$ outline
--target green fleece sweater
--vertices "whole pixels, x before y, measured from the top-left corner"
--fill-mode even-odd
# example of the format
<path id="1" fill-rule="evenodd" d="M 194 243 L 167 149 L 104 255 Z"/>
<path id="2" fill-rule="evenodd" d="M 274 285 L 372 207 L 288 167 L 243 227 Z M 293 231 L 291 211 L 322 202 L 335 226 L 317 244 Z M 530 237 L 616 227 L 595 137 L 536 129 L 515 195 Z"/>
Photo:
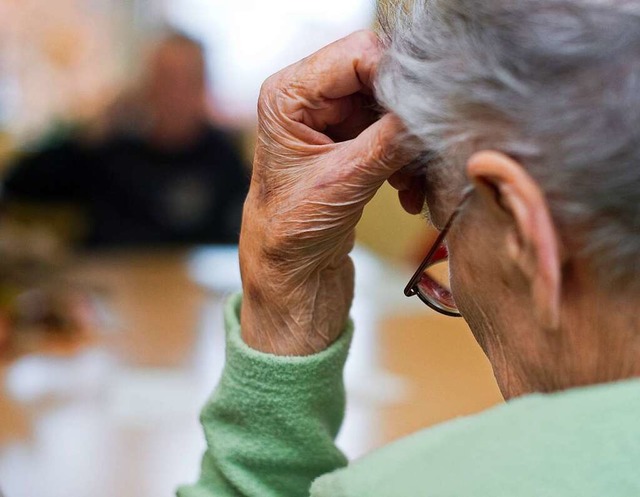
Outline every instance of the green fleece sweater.
<path id="1" fill-rule="evenodd" d="M 349 465 L 333 442 L 341 423 L 345 402 L 342 373 L 352 334 L 351 324 L 329 349 L 310 357 L 280 357 L 264 354 L 251 349 L 241 340 L 239 320 L 240 296 L 230 299 L 226 312 L 227 355 L 224 373 L 214 394 L 203 410 L 201 418 L 208 446 L 203 458 L 200 478 L 194 485 L 182 487 L 178 492 L 179 497 L 411 497 L 640 497 L 640 379 L 572 390 L 550 395 L 533 395 L 520 398 L 477 415 L 458 419 L 407 437 Z"/>

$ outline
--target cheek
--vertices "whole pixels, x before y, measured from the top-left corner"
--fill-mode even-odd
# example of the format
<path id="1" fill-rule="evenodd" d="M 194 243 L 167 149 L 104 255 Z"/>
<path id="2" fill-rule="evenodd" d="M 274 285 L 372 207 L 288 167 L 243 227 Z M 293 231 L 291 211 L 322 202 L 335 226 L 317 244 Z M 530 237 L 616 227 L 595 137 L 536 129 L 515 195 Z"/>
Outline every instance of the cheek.
<path id="1" fill-rule="evenodd" d="M 502 364 L 504 356 L 499 324 L 502 320 L 498 304 L 500 297 L 492 292 L 491 284 L 487 280 L 486 269 L 476 260 L 466 260 L 462 257 L 451 260 L 451 287 L 457 305 L 462 315 L 469 327 L 475 339 L 491 363 L 497 377 L 500 370 L 505 368 L 507 364 Z"/>
<path id="2" fill-rule="evenodd" d="M 514 340 L 517 346 L 518 329 L 524 325 L 519 303 L 514 297 L 514 288 L 509 283 L 508 268 L 504 266 L 504 258 L 499 246 L 492 242 L 496 237 L 486 235 L 466 240 L 461 246 L 453 247 L 450 261 L 451 288 L 457 305 L 463 317 L 469 326 L 475 338 L 494 366 L 494 371 L 506 369 L 505 356 L 512 356 Z"/>
<path id="3" fill-rule="evenodd" d="M 449 259 L 450 281 L 452 291 L 457 304 L 461 311 L 465 311 L 466 303 L 472 297 L 481 296 L 486 293 L 487 287 L 485 283 L 486 277 L 484 267 L 486 260 L 479 254 L 485 253 L 483 240 L 471 236 L 462 230 L 460 235 L 449 240 Z"/>
<path id="4" fill-rule="evenodd" d="M 501 302 L 506 301 L 501 282 L 501 273 L 497 259 L 498 255 L 494 247 L 488 247 L 487 236 L 476 238 L 469 237 L 463 240 L 456 240 L 456 245 L 452 247 L 450 259 L 450 279 L 452 291 L 457 305 L 482 347 L 486 352 L 487 340 L 487 331 L 498 327 L 501 320 Z"/>
<path id="5" fill-rule="evenodd" d="M 478 313 L 478 310 L 484 308 L 486 304 L 486 299 L 489 298 L 490 290 L 483 282 L 483 270 L 478 266 L 477 262 L 463 256 L 457 254 L 456 257 L 451 257 L 449 269 L 450 271 L 450 282 L 455 301 L 464 318 L 468 321 Z"/>

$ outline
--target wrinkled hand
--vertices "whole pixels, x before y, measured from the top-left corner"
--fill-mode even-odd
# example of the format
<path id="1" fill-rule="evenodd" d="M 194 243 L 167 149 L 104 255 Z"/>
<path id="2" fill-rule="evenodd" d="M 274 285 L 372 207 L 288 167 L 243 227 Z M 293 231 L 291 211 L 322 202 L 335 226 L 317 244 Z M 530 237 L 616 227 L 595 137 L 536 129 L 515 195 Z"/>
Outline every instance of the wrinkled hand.
<path id="1" fill-rule="evenodd" d="M 269 78 L 262 87 L 258 105 L 259 128 L 251 188 L 245 205 L 240 243 L 240 256 L 244 295 L 241 317 L 243 338 L 248 345 L 261 351 L 282 355 L 308 355 L 326 348 L 338 337 L 346 322 L 353 295 L 353 265 L 348 255 L 354 244 L 354 230 L 365 205 L 387 178 L 411 160 L 412 154 L 399 119 L 389 113 L 380 119 L 373 106 L 372 83 L 382 50 L 374 33 L 361 31 L 340 40 Z"/>

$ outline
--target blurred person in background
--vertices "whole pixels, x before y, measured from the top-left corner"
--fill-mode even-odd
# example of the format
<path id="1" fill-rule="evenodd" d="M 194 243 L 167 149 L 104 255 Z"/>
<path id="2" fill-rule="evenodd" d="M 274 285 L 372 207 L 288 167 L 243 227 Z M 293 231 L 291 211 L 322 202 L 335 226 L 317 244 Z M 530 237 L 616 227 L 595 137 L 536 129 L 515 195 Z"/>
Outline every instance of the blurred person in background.
<path id="1" fill-rule="evenodd" d="M 171 32 L 160 40 L 150 53 L 141 88 L 123 93 L 96 122 L 73 133 L 67 138 L 23 158 L 9 170 L 3 185 L 3 201 L 8 202 L 35 202 L 46 205 L 64 204 L 78 206 L 85 224 L 81 243 L 87 247 L 174 245 L 201 243 L 237 243 L 242 206 L 248 184 L 248 174 L 231 136 L 211 123 L 207 114 L 207 89 L 206 64 L 203 48 L 198 42 L 178 32 Z"/>
<path id="2" fill-rule="evenodd" d="M 201 416 L 208 445 L 198 482 L 177 492 L 182 497 L 415 497 L 419 496 L 482 497 L 637 497 L 640 493 L 640 322 L 637 312 L 640 282 L 640 1 L 566 0 L 420 0 L 396 24 L 387 50 L 371 32 L 358 32 L 275 74 L 263 86 L 259 103 L 259 134 L 251 186 L 245 207 L 240 246 L 243 294 L 232 299 L 226 311 L 227 349 L 224 375 Z M 491 364 L 506 404 L 417 433 L 349 464 L 334 442 L 345 411 L 343 370 L 353 331 L 348 316 L 354 289 L 354 268 L 349 255 L 362 209 L 387 179 L 400 191 L 400 201 L 408 212 L 419 213 L 425 201 L 440 236 L 405 290 L 444 314 L 464 317 Z M 438 283 L 423 269 L 448 255 L 451 277 Z M 391 112 L 378 119 L 371 112 L 372 94 Z"/>

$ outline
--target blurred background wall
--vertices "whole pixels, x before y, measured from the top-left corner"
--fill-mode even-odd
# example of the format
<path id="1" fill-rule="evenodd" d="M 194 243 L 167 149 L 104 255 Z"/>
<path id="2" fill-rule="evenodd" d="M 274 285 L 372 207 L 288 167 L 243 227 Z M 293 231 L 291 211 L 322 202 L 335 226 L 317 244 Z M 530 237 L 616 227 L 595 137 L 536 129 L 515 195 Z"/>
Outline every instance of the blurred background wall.
<path id="1" fill-rule="evenodd" d="M 132 19 L 132 2 L 104 0 L 97 1 L 59 0 L 52 2 L 44 0 L 1 0 L 0 5 L 0 129 L 4 136 L 5 147 L 22 148 L 40 135 L 64 123 L 86 119 L 99 112 L 125 78 L 126 62 L 135 29 Z"/>
<path id="2" fill-rule="evenodd" d="M 196 213 L 210 229 L 217 219 L 202 206 L 229 193 L 231 181 L 184 175 L 223 170 L 222 136 L 228 134 L 235 154 L 238 140 L 245 159 L 232 161 L 241 180 L 246 180 L 255 140 L 255 107 L 260 85 L 267 76 L 339 37 L 374 24 L 377 0 L 0 0 L 0 173 L 4 190 L 0 195 L 0 495 L 20 497 L 72 497 L 78 495 L 132 497 L 169 495 L 178 484 L 196 480 L 204 442 L 197 414 L 220 375 L 224 359 L 223 307 L 225 296 L 239 287 L 237 252 L 233 247 L 206 245 L 211 241 L 196 240 L 197 248 L 150 243 L 141 248 L 123 244 L 161 219 L 183 228 L 183 213 Z M 385 185 L 367 208 L 358 228 L 358 241 L 384 257 L 376 257 L 359 246 L 354 252 L 358 275 L 352 315 L 357 329 L 346 372 L 349 405 L 339 444 L 351 458 L 416 429 L 493 405 L 501 399 L 487 362 L 463 321 L 437 316 L 417 299 L 405 299 L 401 289 L 425 252 L 429 231 L 423 217 L 404 214 L 391 187 Z M 212 146 L 170 150 L 166 123 L 189 121 L 175 117 L 194 104 L 213 129 L 203 135 Z M 103 222 L 107 211 L 112 232 L 122 235 L 120 250 L 73 251 L 87 227 L 90 213 Z M 159 56 L 153 45 L 169 28 L 177 29 L 203 44 L 179 38 Z M 112 118 L 127 139 L 100 136 L 101 124 Z M 42 195 L 13 206 L 18 186 Z M 81 195 L 83 203 L 58 205 L 57 200 L 77 201 Z M 202 47 L 209 65 L 203 78 Z M 19 176 L 20 164 L 33 174 Z M 389 264 L 387 258 L 409 264 Z"/>
<path id="3" fill-rule="evenodd" d="M 240 132 L 247 158 L 252 156 L 255 121 L 255 104 L 261 82 L 270 74 L 351 31 L 374 24 L 376 0 L 324 0 L 320 3 L 295 0 L 107 0 L 0 0 L 0 171 L 4 170 L 10 159 L 61 133 L 79 122 L 89 122 L 101 113 L 125 87 L 135 85 L 149 42 L 158 31 L 169 26 L 179 29 L 203 42 L 208 58 L 208 77 L 211 88 L 210 113 L 217 123 Z M 385 187 L 368 208 L 358 230 L 359 240 L 385 256 L 401 258 L 414 254 L 425 224 L 419 217 L 410 218 L 398 206 L 391 188 Z"/>

